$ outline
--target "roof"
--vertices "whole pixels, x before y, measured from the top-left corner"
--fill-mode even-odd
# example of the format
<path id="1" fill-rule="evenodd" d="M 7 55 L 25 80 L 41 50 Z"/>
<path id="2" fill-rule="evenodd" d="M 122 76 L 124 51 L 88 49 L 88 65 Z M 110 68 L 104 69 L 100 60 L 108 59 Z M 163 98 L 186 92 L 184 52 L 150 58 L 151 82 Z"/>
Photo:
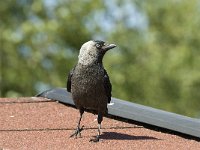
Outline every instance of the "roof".
<path id="1" fill-rule="evenodd" d="M 85 112 L 81 124 L 85 126 L 82 132 L 82 138 L 73 139 L 68 137 L 74 132 L 79 116 L 79 112 L 73 107 L 64 105 L 55 101 L 39 97 L 28 97 L 26 98 L 0 98 L 0 149 L 49 149 L 120 149 L 193 149 L 200 149 L 200 144 L 197 140 L 189 139 L 176 135 L 155 131 L 135 124 L 104 117 L 102 124 L 102 132 L 101 141 L 98 143 L 89 142 L 90 138 L 97 134 L 97 122 L 93 120 L 97 117 L 91 113 Z"/>

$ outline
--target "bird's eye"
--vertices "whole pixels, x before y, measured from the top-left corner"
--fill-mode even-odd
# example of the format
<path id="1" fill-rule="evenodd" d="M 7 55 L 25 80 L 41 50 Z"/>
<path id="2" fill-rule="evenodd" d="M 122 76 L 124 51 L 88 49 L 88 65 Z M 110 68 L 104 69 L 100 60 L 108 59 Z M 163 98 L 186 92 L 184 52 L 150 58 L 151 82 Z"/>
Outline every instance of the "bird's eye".
<path id="1" fill-rule="evenodd" d="M 100 44 L 96 44 L 96 47 L 99 48 L 102 46 Z"/>

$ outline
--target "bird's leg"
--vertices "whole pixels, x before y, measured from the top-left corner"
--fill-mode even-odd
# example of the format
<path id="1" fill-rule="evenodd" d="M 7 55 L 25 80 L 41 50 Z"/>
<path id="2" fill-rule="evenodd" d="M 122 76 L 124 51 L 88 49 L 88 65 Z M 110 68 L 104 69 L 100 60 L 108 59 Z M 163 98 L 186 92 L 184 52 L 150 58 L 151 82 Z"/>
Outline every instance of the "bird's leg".
<path id="1" fill-rule="evenodd" d="M 98 115 L 98 133 L 96 137 L 92 139 L 89 140 L 92 142 L 99 142 L 99 140 L 101 133 L 101 123 L 103 119 L 103 117 L 102 113 L 99 112 Z"/>
<path id="2" fill-rule="evenodd" d="M 70 137 L 76 136 L 74 137 L 78 138 L 77 137 L 78 134 L 80 138 L 81 136 L 81 132 L 83 129 L 83 125 L 80 129 L 80 123 L 82 118 L 83 112 L 84 114 L 84 109 L 80 108 L 82 109 L 79 109 L 80 113 L 80 116 L 77 127 L 75 131 Z"/>

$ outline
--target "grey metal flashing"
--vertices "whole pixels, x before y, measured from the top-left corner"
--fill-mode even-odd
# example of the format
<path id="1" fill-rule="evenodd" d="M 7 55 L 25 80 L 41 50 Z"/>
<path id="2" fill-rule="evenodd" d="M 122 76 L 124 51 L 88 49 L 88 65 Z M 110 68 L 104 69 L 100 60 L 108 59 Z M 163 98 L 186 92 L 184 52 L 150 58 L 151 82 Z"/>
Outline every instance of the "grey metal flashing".
<path id="1" fill-rule="evenodd" d="M 134 103 L 121 100 L 116 98 L 112 98 L 111 103 L 115 103 L 112 105 L 108 105 L 108 114 L 115 116 L 132 120 L 139 122 L 144 123 L 162 128 L 189 135 L 199 138 L 200 138 L 200 120 L 198 119 L 188 117 L 169 112 L 149 107 Z M 56 100 L 67 104 L 74 105 L 74 103 L 71 96 L 71 93 L 68 93 L 65 88 L 56 88 L 54 89 L 48 90 L 41 93 L 36 96 L 39 96 L 44 97 L 50 99 Z"/>

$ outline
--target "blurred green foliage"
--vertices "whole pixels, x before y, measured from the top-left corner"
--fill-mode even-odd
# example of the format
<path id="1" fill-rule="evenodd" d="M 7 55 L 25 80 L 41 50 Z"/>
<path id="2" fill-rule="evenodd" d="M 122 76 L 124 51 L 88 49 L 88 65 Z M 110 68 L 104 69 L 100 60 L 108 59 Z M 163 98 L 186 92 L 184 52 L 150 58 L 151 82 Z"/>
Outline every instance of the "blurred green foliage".
<path id="1" fill-rule="evenodd" d="M 77 61 L 78 52 L 82 44 L 91 39 L 100 39 L 117 44 L 118 48 L 109 52 L 104 59 L 104 66 L 108 71 L 113 87 L 113 96 L 138 103 L 193 117 L 200 117 L 200 55 L 200 19 L 199 15 L 200 11 L 200 4 L 198 0 L 189 1 L 187 0 L 170 0 L 166 1 L 146 0 L 127 0 L 123 1 L 117 0 L 105 1 L 95 0 L 97 1 L 87 0 L 78 1 L 66 0 L 8 0 L 6 1 L 0 1 L 0 63 L 0 97 L 32 96 L 42 91 L 55 87 L 65 87 L 67 74 Z"/>

